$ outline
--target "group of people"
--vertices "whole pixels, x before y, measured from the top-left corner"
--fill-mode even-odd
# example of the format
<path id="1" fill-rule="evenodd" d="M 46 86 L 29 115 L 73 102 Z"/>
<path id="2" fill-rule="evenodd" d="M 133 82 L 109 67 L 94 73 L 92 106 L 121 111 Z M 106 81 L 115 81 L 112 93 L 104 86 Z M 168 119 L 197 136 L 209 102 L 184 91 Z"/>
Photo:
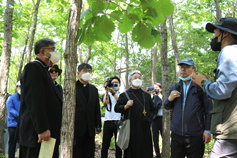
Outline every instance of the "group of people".
<path id="1" fill-rule="evenodd" d="M 195 61 L 189 58 L 185 58 L 178 64 L 179 68 L 180 82 L 172 85 L 169 89 L 168 96 L 163 101 L 164 108 L 168 110 L 172 109 L 171 118 L 171 158 L 202 158 L 204 153 L 205 144 L 210 142 L 212 133 L 215 141 L 210 158 L 233 157 L 237 157 L 237 62 L 237 19 L 229 17 L 223 18 L 216 24 L 207 23 L 206 30 L 215 34 L 212 38 L 211 45 L 212 50 L 220 52 L 217 62 L 215 81 L 211 81 L 208 75 L 203 75 L 198 73 Z M 8 121 L 8 128 L 10 135 L 10 142 L 13 142 L 12 137 L 16 132 L 16 138 L 19 142 L 20 146 L 20 158 L 38 158 L 41 142 L 47 141 L 52 137 L 56 139 L 56 143 L 53 156 L 55 158 L 59 156 L 58 150 L 60 143 L 60 131 L 62 115 L 62 87 L 55 80 L 62 71 L 56 64 L 59 60 L 60 56 L 56 49 L 55 42 L 50 39 L 46 38 L 40 40 L 35 43 L 35 51 L 36 59 L 26 65 L 23 72 L 19 83 L 17 83 L 16 93 L 8 100 L 9 108 L 12 101 L 15 97 L 16 111 L 9 110 L 9 118 L 13 118 L 12 121 Z M 117 122 L 122 118 L 128 118 L 128 113 L 130 108 L 130 140 L 128 148 L 124 150 L 124 158 L 153 158 L 153 149 L 152 136 L 157 158 L 161 157 L 159 146 L 159 132 L 162 137 L 162 97 L 161 93 L 162 87 L 160 83 L 153 83 L 154 90 L 149 91 L 148 87 L 145 92 L 141 89 L 142 85 L 142 75 L 140 71 L 136 70 L 129 74 L 128 80 L 131 87 L 126 91 L 130 99 L 125 95 L 127 94 L 120 92 L 121 80 L 115 76 L 111 78 L 111 86 L 105 83 L 106 93 L 103 98 L 103 100 L 106 110 L 103 131 L 103 139 L 101 153 L 101 158 L 108 158 L 108 150 L 112 136 L 117 137 Z M 101 133 L 101 117 L 98 90 L 96 87 L 90 84 L 92 68 L 89 64 L 83 63 L 78 66 L 76 88 L 75 132 L 74 131 L 73 154 L 73 158 L 93 158 L 95 150 L 95 134 Z M 122 150 L 116 145 L 116 158 L 122 158 Z M 11 143 L 10 147 L 12 151 L 15 144 Z M 152 134 L 150 128 L 152 125 Z"/>

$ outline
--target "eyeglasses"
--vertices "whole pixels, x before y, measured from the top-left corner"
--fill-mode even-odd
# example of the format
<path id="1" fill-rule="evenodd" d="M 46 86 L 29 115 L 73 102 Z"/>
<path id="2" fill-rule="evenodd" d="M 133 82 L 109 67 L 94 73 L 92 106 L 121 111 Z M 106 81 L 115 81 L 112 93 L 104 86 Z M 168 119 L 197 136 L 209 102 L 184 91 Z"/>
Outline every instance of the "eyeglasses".
<path id="1" fill-rule="evenodd" d="M 57 51 L 56 47 L 51 47 L 53 48 L 41 48 L 44 49 L 53 49 L 51 50 Z"/>
<path id="2" fill-rule="evenodd" d="M 178 67 L 180 67 L 180 69 L 188 69 L 192 66 L 188 65 L 183 65 Z"/>
<path id="3" fill-rule="evenodd" d="M 54 73 L 52 72 L 58 73 L 58 70 L 49 70 L 50 73 Z"/>

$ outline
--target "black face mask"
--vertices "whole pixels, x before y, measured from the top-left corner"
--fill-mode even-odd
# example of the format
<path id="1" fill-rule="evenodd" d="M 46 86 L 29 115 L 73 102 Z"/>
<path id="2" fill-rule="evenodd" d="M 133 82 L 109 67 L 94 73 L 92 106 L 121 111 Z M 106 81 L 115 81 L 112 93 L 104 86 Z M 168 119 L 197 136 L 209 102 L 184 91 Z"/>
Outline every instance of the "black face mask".
<path id="1" fill-rule="evenodd" d="M 155 93 L 158 94 L 159 93 L 159 89 L 155 89 Z"/>
<path id="2" fill-rule="evenodd" d="M 223 39 L 221 37 L 221 42 L 218 42 L 218 37 L 223 34 L 221 31 L 220 35 L 211 40 L 210 46 L 211 44 L 211 49 L 214 51 L 221 51 L 221 43 Z"/>

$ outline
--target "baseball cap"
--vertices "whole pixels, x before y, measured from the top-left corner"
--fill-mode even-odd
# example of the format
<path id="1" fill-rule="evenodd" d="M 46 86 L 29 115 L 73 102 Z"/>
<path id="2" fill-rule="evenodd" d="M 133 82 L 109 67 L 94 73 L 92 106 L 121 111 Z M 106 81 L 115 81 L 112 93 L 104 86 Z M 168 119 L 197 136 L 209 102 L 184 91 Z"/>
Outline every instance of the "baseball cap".
<path id="1" fill-rule="evenodd" d="M 196 65 L 196 63 L 190 58 L 184 58 L 178 65 L 184 64 L 191 65 Z"/>
<path id="2" fill-rule="evenodd" d="M 221 30 L 229 32 L 229 33 L 237 35 L 237 19 L 232 17 L 228 17 L 226 18 L 221 18 L 219 22 L 217 24 L 207 23 L 206 26 L 206 30 L 209 32 L 214 33 L 214 30 L 217 28 Z"/>

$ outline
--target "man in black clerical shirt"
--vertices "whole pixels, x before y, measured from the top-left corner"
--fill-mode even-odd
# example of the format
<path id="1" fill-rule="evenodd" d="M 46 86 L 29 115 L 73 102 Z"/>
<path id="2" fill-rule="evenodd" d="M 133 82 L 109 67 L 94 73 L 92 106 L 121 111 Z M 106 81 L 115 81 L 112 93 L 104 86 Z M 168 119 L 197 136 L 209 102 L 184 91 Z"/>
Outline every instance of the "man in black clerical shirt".
<path id="1" fill-rule="evenodd" d="M 83 63 L 78 66 L 78 70 L 77 74 L 79 79 L 76 84 L 76 101 L 75 124 L 75 131 L 74 135 L 73 152 L 73 158 L 94 158 L 95 146 L 95 128 L 97 131 L 98 135 L 101 131 L 101 117 L 99 100 L 98 89 L 94 86 L 88 83 L 91 79 L 91 73 L 92 69 L 91 65 L 90 65 L 86 63 Z"/>

